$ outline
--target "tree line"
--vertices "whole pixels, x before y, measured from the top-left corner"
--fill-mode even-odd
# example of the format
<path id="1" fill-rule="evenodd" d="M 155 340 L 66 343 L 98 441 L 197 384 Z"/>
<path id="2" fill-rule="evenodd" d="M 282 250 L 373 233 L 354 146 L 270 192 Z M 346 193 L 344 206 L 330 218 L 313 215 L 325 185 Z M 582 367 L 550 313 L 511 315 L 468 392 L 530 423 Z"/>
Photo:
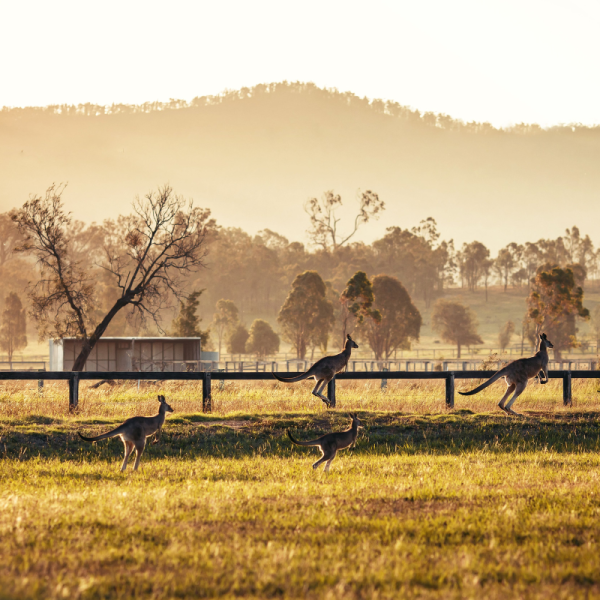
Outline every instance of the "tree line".
<path id="1" fill-rule="evenodd" d="M 361 108 L 415 124 L 449 130 L 462 130 L 467 132 L 500 135 L 507 133 L 516 133 L 522 135 L 533 135 L 562 133 L 569 136 L 584 135 L 600 130 L 600 126 L 587 126 L 579 123 L 558 125 L 545 129 L 536 124 L 519 123 L 505 128 L 497 128 L 486 122 L 465 122 L 442 113 L 422 112 L 394 101 L 361 97 L 351 92 L 341 92 L 334 88 L 320 88 L 312 82 L 294 82 L 282 81 L 246 87 L 236 90 L 227 90 L 219 94 L 196 97 L 189 101 L 181 99 L 171 99 L 167 102 L 156 101 L 139 104 L 124 104 L 100 105 L 92 103 L 85 103 L 76 105 L 56 104 L 40 107 L 0 107 L 0 119 L 19 119 L 25 117 L 40 115 L 50 115 L 60 117 L 96 117 L 106 115 L 130 115 L 144 113 L 153 113 L 177 110 L 197 110 L 206 107 L 238 102 L 257 97 L 280 94 L 317 96 L 327 102 L 339 102 L 351 108 Z"/>
<path id="2" fill-rule="evenodd" d="M 335 214 L 343 199 L 332 191 L 305 202 L 310 248 L 266 229 L 253 236 L 239 229 L 220 226 L 211 217 L 210 210 L 198 208 L 166 186 L 134 200 L 131 214 L 90 226 L 73 220 L 61 204 L 65 186 L 51 186 L 43 196 L 33 196 L 20 208 L 0 216 L 0 272 L 8 292 L 27 293 L 29 311 L 42 338 L 73 336 L 84 339 L 83 350 L 74 367 L 82 369 L 88 354 L 102 335 L 134 335 L 150 328 L 179 335 L 198 334 L 233 353 L 252 353 L 262 358 L 279 350 L 280 336 L 294 348 L 299 359 L 327 349 L 353 330 L 367 342 L 379 360 L 418 340 L 422 320 L 413 300 L 420 299 L 427 307 L 437 300 L 431 321 L 444 340 L 461 346 L 481 343 L 473 315 L 443 298 L 445 288 L 458 285 L 472 292 L 493 282 L 528 290 L 527 332 L 543 326 L 560 351 L 576 343 L 576 319 L 590 317 L 583 305 L 583 287 L 588 274 L 597 275 L 598 253 L 588 236 L 583 237 L 576 226 L 566 230 L 564 237 L 520 245 L 512 242 L 492 258 L 484 244 L 475 240 L 456 251 L 452 240 L 442 240 L 433 217 L 412 228 L 389 227 L 383 237 L 370 244 L 352 241 L 359 228 L 385 210 L 385 203 L 371 190 L 357 192 L 355 220 L 346 228 Z M 216 309 L 204 332 L 197 314 L 201 297 Z M 245 328 L 248 313 L 266 316 Z M 268 323 L 276 317 L 279 333 Z M 507 325 L 504 337 L 511 335 L 511 326 Z"/>

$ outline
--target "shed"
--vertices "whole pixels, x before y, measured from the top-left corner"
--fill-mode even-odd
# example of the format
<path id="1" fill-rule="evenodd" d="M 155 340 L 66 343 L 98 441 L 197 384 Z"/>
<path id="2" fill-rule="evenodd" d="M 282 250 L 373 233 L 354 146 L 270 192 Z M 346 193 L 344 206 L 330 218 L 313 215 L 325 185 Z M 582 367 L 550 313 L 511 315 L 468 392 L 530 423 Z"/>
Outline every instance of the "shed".
<path id="1" fill-rule="evenodd" d="M 84 370 L 89 372 L 108 371 L 139 371 L 174 372 L 197 371 L 201 370 L 201 338 L 161 337 L 104 337 L 98 341 L 87 360 Z M 70 371 L 82 346 L 82 340 L 75 338 L 64 338 L 49 341 L 50 356 L 50 371 Z M 203 353 L 212 355 L 204 358 L 209 360 L 214 359 L 213 353 Z"/>

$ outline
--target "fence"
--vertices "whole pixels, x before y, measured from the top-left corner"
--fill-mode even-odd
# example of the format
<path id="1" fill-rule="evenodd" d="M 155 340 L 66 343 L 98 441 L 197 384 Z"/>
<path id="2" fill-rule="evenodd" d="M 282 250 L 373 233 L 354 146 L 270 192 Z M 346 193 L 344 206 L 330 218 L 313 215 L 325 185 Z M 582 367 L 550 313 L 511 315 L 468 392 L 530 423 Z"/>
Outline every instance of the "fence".
<path id="1" fill-rule="evenodd" d="M 46 367 L 46 362 L 40 361 L 0 361 L 0 370 L 7 370 L 11 371 L 16 370 L 20 371 L 23 370 L 30 370 L 45 371 Z"/>
<path id="2" fill-rule="evenodd" d="M 384 360 L 361 360 L 357 359 L 348 361 L 348 371 L 356 372 L 369 371 L 421 371 L 425 372 L 437 370 L 447 371 L 454 370 L 468 371 L 481 369 L 483 359 L 453 359 L 436 361 L 420 359 Z M 225 372 L 278 372 L 281 368 L 287 372 L 305 372 L 313 363 L 308 360 L 293 359 L 285 361 L 283 364 L 276 361 L 225 361 L 224 363 L 208 362 L 201 363 L 202 370 L 217 370 L 223 363 Z M 549 360 L 549 366 L 550 370 L 581 370 L 586 369 L 595 370 L 597 366 L 597 359 L 577 359 Z M 500 369 L 507 361 L 497 360 L 487 365 Z"/>
<path id="3" fill-rule="evenodd" d="M 151 380 L 156 381 L 175 380 L 202 381 L 202 412 L 212 412 L 212 380 L 224 381 L 257 380 L 273 381 L 273 373 L 263 372 L 132 372 L 64 372 L 2 371 L 0 375 L 0 380 L 38 380 L 38 390 L 43 390 L 43 381 L 69 381 L 69 409 L 74 410 L 78 407 L 79 391 L 79 381 L 84 380 Z M 486 379 L 492 376 L 496 371 L 449 371 L 445 372 L 367 371 L 339 373 L 328 385 L 327 396 L 332 407 L 336 407 L 336 380 L 381 380 L 386 382 L 390 379 L 405 380 L 445 380 L 445 401 L 448 408 L 454 408 L 455 379 Z M 554 370 L 548 372 L 549 378 L 563 379 L 563 403 L 569 406 L 572 402 L 572 378 L 600 379 L 600 370 Z M 290 372 L 278 374 L 283 377 L 294 377 L 297 373 Z"/>

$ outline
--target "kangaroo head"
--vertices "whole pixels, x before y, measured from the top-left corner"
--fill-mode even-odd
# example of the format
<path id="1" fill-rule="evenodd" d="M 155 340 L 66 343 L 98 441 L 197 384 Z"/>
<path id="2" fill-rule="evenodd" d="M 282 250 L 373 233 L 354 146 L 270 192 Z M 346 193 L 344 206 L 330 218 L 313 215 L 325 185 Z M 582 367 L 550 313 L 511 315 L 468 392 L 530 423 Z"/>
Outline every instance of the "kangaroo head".
<path id="1" fill-rule="evenodd" d="M 359 347 L 358 344 L 357 345 L 348 333 L 347 335 L 347 339 L 346 346 L 352 348 L 357 348 Z"/>
<path id="2" fill-rule="evenodd" d="M 547 339 L 547 337 L 545 333 L 542 333 L 540 336 L 541 342 L 546 346 L 544 347 L 552 348 L 554 347 L 551 341 Z"/>
<path id="3" fill-rule="evenodd" d="M 356 413 L 349 413 L 349 415 L 352 419 L 352 425 L 355 425 L 355 423 L 357 427 L 361 427 L 362 426 L 362 422 L 359 419 Z"/>
<path id="4" fill-rule="evenodd" d="M 164 412 L 174 412 L 173 408 L 167 403 L 165 397 L 162 395 L 158 395 L 158 400 L 161 404 L 160 409 Z"/>

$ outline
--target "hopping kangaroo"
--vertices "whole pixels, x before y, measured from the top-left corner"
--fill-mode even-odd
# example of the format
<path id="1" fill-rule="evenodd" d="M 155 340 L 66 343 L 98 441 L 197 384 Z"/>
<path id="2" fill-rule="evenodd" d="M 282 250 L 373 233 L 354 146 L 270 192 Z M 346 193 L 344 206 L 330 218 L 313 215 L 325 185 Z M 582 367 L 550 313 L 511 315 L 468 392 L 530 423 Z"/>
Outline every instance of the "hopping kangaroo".
<path id="1" fill-rule="evenodd" d="M 302 446 L 319 446 L 323 456 L 318 461 L 313 464 L 313 469 L 317 469 L 321 463 L 326 462 L 324 471 L 328 472 L 331 464 L 336 455 L 337 451 L 351 446 L 355 444 L 359 426 L 361 426 L 361 422 L 356 414 L 349 413 L 352 421 L 351 427 L 345 431 L 326 434 L 319 438 L 311 441 L 299 441 L 294 438 L 289 430 L 286 431 L 290 439 L 294 444 Z"/>
<path id="2" fill-rule="evenodd" d="M 122 424 L 113 430 L 95 437 L 86 437 L 79 433 L 80 437 L 85 441 L 94 442 L 113 437 L 120 436 L 125 446 L 125 454 L 122 466 L 120 471 L 125 471 L 130 456 L 135 447 L 136 453 L 136 458 L 134 466 L 134 472 L 138 469 L 140 459 L 146 444 L 146 438 L 152 435 L 158 431 L 158 437 L 160 437 L 161 429 L 164 423 L 167 412 L 174 412 L 170 405 L 166 403 L 164 396 L 159 395 L 158 398 L 160 405 L 158 414 L 152 417 L 137 416 L 128 419 Z"/>
<path id="3" fill-rule="evenodd" d="M 477 393 L 490 385 L 501 377 L 505 377 L 507 386 L 507 390 L 498 405 L 503 410 L 508 414 L 518 415 L 511 407 L 517 398 L 525 389 L 529 380 L 540 374 L 540 383 L 544 384 L 548 382 L 548 355 L 547 348 L 553 348 L 553 344 L 547 339 L 546 334 L 542 333 L 540 337 L 540 350 L 532 357 L 519 359 L 512 362 L 501 369 L 487 381 L 473 390 L 466 392 L 458 392 L 462 395 L 472 395 Z M 513 396 L 505 406 L 505 402 L 509 395 L 514 392 Z"/>
<path id="4" fill-rule="evenodd" d="M 321 358 L 304 373 L 292 378 L 283 378 L 274 373 L 274 377 L 280 381 L 288 383 L 297 382 L 312 377 L 316 380 L 316 384 L 312 392 L 312 394 L 318 397 L 328 406 L 330 405 L 328 398 L 322 394 L 325 387 L 334 377 L 346 367 L 353 348 L 358 348 L 358 346 L 348 334 L 344 350 L 340 353 L 336 355 Z"/>

